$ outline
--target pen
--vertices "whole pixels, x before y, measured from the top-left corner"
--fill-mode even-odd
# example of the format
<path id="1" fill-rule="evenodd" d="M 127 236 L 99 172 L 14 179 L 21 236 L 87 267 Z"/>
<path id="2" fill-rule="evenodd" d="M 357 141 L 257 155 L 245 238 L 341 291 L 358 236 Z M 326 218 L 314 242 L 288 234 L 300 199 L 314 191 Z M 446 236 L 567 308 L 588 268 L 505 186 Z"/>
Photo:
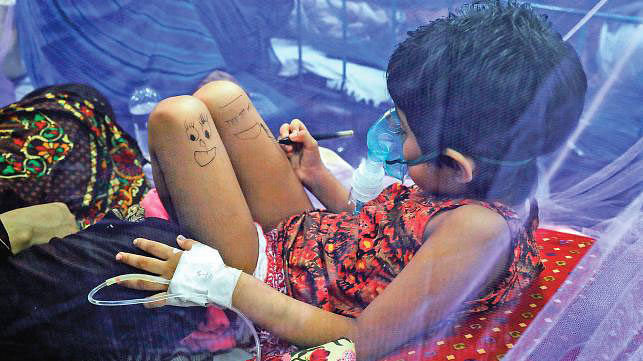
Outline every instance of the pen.
<path id="1" fill-rule="evenodd" d="M 355 132 L 352 130 L 346 130 L 342 131 L 339 131 L 332 133 L 311 134 L 313 135 L 311 136 L 317 140 L 322 140 L 353 136 Z M 289 137 L 278 139 L 279 144 L 287 145 L 291 145 L 295 143 Z"/>

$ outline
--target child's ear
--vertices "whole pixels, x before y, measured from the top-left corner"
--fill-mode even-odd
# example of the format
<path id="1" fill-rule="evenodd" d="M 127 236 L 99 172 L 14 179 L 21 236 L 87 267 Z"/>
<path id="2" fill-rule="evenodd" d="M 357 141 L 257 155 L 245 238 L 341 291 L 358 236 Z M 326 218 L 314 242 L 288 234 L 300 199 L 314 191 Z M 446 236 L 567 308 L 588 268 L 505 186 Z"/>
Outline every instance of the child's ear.
<path id="1" fill-rule="evenodd" d="M 450 148 L 446 148 L 442 154 L 452 159 L 453 163 L 456 167 L 456 181 L 460 183 L 469 183 L 473 178 L 473 174 L 474 164 L 473 160 L 465 156 L 461 153 L 457 151 Z"/>

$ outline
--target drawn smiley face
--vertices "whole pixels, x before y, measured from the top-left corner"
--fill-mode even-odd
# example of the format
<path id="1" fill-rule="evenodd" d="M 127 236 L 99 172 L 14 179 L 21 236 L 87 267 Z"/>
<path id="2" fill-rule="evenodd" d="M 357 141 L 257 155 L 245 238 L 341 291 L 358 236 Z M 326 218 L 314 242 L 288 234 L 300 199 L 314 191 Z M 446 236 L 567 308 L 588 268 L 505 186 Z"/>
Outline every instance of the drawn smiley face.
<path id="1" fill-rule="evenodd" d="M 261 135 L 262 131 L 268 138 L 272 139 L 271 133 L 261 121 L 256 121 L 252 116 L 252 111 L 255 110 L 250 100 L 246 95 L 240 95 L 234 99 L 221 107 L 224 108 L 234 109 L 232 114 L 228 114 L 228 119 L 224 121 L 228 127 L 232 128 L 234 132 L 232 133 L 237 139 L 246 140 L 256 139 Z M 237 129 L 243 129 L 238 132 Z"/>
<path id="2" fill-rule="evenodd" d="M 185 121 L 185 131 L 188 139 L 194 150 L 194 158 L 197 164 L 202 167 L 206 166 L 214 160 L 216 156 L 216 148 L 214 144 L 211 124 L 208 119 L 204 114 L 201 114 L 198 121 Z"/>
<path id="3" fill-rule="evenodd" d="M 238 139 L 247 140 L 254 139 L 258 138 L 261 133 L 262 129 L 265 131 L 263 124 L 259 123 L 255 123 L 255 124 L 246 129 L 234 134 Z"/>

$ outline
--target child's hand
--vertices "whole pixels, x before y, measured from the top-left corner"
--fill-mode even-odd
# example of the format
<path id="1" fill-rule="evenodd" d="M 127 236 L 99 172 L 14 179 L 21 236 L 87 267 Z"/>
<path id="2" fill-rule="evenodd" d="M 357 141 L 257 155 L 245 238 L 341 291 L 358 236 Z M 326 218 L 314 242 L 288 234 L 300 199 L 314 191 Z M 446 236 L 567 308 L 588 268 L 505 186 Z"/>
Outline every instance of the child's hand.
<path id="1" fill-rule="evenodd" d="M 121 252 L 116 255 L 116 260 L 134 267 L 160 276 L 171 281 L 183 252 L 176 248 L 154 241 L 141 238 L 134 239 L 134 245 L 144 251 L 156 257 L 147 257 L 129 253 Z M 140 280 L 133 280 L 129 281 L 122 281 L 117 284 L 133 289 L 153 291 L 167 291 L 168 285 Z M 183 250 L 190 250 L 196 241 L 179 236 L 177 242 Z M 166 300 L 157 302 L 144 304 L 145 307 L 160 307 L 166 305 Z"/>
<path id="2" fill-rule="evenodd" d="M 325 169 L 321 159 L 317 141 L 311 136 L 306 127 L 299 119 L 293 119 L 290 124 L 284 123 L 280 128 L 279 139 L 289 138 L 296 144 L 288 145 L 281 145 L 282 149 L 286 152 L 292 167 L 295 173 L 302 182 L 306 185 L 310 185 L 319 174 Z"/>

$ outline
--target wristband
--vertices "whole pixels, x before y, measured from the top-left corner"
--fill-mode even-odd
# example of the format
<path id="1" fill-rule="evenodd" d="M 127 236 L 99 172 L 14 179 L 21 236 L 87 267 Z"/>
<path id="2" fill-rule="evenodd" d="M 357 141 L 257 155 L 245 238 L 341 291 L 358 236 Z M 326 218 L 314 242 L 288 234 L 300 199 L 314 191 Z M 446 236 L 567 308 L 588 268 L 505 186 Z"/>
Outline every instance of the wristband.
<path id="1" fill-rule="evenodd" d="M 187 296 L 168 299 L 168 304 L 182 307 L 193 306 L 205 306 L 209 303 L 213 303 L 230 308 L 232 304 L 232 296 L 242 270 L 226 266 L 223 261 L 218 251 L 201 243 L 195 243 L 189 251 L 184 251 L 180 258 L 179 262 L 168 288 L 168 293 Z"/>

